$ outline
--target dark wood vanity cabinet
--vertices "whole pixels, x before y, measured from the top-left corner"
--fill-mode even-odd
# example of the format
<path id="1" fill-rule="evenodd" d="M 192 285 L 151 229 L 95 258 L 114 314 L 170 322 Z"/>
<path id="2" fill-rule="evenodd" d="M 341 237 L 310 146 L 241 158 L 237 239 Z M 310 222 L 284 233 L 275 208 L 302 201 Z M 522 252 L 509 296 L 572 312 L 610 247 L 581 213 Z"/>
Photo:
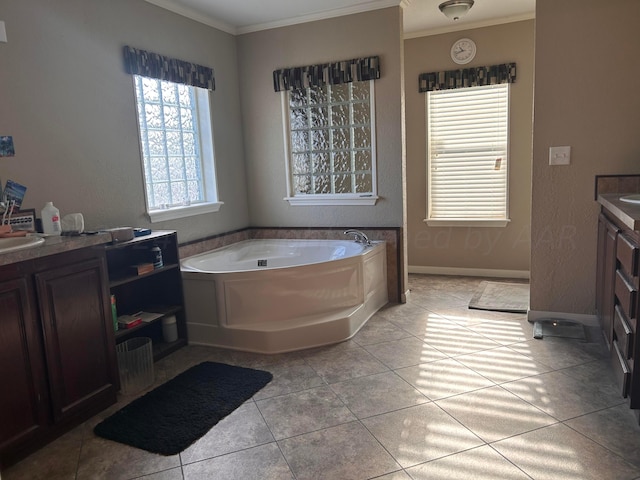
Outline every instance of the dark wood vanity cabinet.
<path id="1" fill-rule="evenodd" d="M 37 314 L 37 307 L 30 278 L 18 276 L 20 272 L 14 272 L 15 278 L 0 277 L 0 377 L 2 384 L 2 392 L 0 396 L 0 469 L 19 448 L 35 441 L 45 432 L 50 420 L 48 393 L 42 344 L 42 335 Z"/>
<path id="2" fill-rule="evenodd" d="M 596 298 L 596 307 L 603 333 L 611 354 L 611 364 L 622 397 L 627 398 L 630 408 L 635 409 L 636 417 L 640 418 L 640 369 L 635 364 L 635 360 L 640 357 L 640 345 L 637 340 L 637 320 L 639 312 L 640 264 L 640 234 L 616 222 L 615 217 L 604 210 L 599 216 Z"/>
<path id="3" fill-rule="evenodd" d="M 0 467 L 10 464 L 115 402 L 118 386 L 113 330 L 108 293 L 108 282 L 104 247 L 82 249 L 15 264 L 0 268 L 0 380 L 3 392 L 0 396 Z"/>

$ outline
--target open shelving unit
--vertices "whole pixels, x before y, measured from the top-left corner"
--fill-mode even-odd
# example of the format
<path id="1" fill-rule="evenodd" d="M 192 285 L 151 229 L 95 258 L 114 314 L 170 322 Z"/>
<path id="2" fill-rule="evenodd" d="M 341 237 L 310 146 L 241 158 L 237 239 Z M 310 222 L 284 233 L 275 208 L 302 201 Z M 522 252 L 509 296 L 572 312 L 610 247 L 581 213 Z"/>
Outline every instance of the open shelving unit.
<path id="1" fill-rule="evenodd" d="M 128 329 L 120 329 L 114 333 L 117 344 L 134 337 L 147 337 L 152 338 L 154 362 L 187 344 L 185 310 L 176 231 L 153 231 L 151 234 L 135 238 L 129 241 L 111 244 L 106 247 L 110 294 L 115 296 L 118 315 L 132 315 L 140 311 L 160 313 L 159 317 L 149 322 L 144 322 Z M 138 275 L 132 267 L 138 264 L 153 262 L 152 247 L 158 247 L 162 250 L 163 266 L 146 273 Z M 162 318 L 175 315 L 178 335 L 177 341 L 165 342 L 162 333 Z"/>

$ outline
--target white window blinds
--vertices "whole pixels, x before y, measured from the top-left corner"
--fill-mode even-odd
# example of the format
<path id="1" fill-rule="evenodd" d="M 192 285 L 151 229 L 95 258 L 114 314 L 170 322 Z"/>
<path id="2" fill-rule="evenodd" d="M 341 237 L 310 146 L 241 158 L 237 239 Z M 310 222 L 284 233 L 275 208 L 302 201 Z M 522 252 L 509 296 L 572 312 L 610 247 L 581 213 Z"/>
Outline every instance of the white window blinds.
<path id="1" fill-rule="evenodd" d="M 471 224 L 476 222 L 488 226 L 492 221 L 496 225 L 505 225 L 508 220 L 508 163 L 509 83 L 488 86 L 432 91 L 427 94 L 428 179 L 427 208 L 427 224 Z"/>

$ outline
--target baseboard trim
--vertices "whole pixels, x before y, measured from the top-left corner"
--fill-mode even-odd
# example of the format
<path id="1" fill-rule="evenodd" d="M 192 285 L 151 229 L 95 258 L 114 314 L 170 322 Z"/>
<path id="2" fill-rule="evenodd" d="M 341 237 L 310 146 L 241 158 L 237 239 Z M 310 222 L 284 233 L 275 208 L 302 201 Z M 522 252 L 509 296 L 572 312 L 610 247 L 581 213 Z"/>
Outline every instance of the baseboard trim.
<path id="1" fill-rule="evenodd" d="M 530 271 L 511 270 L 489 269 L 462 268 L 448 267 L 418 266 L 410 266 L 408 266 L 408 273 L 440 275 L 463 276 L 482 277 L 501 278 L 530 279 Z"/>
<path id="2" fill-rule="evenodd" d="M 400 299 L 400 303 L 405 304 L 403 303 L 407 303 L 409 297 L 411 292 L 410 289 L 408 289 L 401 295 Z"/>
<path id="3" fill-rule="evenodd" d="M 541 319 L 556 319 L 572 321 L 578 323 L 591 327 L 599 326 L 598 318 L 595 315 L 577 314 L 562 312 L 539 311 L 529 310 L 527 314 L 527 320 L 531 323 Z"/>

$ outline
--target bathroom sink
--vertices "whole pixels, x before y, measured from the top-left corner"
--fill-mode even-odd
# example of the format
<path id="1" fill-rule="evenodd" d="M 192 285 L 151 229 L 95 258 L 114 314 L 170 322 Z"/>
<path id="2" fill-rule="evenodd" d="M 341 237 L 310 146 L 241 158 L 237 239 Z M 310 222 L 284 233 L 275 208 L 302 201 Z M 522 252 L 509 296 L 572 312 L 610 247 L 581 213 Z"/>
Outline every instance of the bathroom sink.
<path id="1" fill-rule="evenodd" d="M 24 236 L 20 237 L 12 237 L 0 238 L 0 254 L 5 253 L 12 252 L 18 250 L 35 247 L 40 245 L 45 242 L 44 238 L 33 236 Z"/>
<path id="2" fill-rule="evenodd" d="M 631 194 L 633 195 L 628 195 L 620 197 L 620 201 L 628 203 L 636 204 L 640 204 L 640 194 Z"/>

